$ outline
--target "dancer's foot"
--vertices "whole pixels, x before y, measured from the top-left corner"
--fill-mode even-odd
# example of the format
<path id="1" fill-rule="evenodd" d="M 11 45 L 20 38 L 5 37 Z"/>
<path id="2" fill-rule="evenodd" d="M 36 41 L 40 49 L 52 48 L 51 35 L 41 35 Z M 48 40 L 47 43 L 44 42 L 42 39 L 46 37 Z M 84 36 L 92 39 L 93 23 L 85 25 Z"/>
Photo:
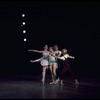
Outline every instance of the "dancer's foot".
<path id="1" fill-rule="evenodd" d="M 56 81 L 56 83 L 59 83 L 60 81 L 59 77 Z"/>
<path id="2" fill-rule="evenodd" d="M 53 82 L 50 83 L 51 85 L 55 83 Z"/>
<path id="3" fill-rule="evenodd" d="M 45 81 L 42 79 L 43 80 L 41 80 L 44 85 Z"/>
<path id="4" fill-rule="evenodd" d="M 63 83 L 63 80 L 61 80 L 60 83 L 61 85 L 65 85 Z"/>
<path id="5" fill-rule="evenodd" d="M 75 85 L 79 85 L 79 83 L 76 78 L 75 83 Z"/>
<path id="6" fill-rule="evenodd" d="M 54 85 L 56 85 L 56 81 L 55 80 Z"/>
<path id="7" fill-rule="evenodd" d="M 52 84 L 56 85 L 56 82 L 52 82 L 49 84 L 54 85 Z"/>

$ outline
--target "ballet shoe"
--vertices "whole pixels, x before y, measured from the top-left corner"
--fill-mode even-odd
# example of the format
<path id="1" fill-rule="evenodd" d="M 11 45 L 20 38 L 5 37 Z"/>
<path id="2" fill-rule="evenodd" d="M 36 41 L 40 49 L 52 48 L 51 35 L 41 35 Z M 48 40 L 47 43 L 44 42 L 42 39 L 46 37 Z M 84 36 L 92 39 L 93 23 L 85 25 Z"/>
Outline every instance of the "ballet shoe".
<path id="1" fill-rule="evenodd" d="M 56 82 L 52 82 L 49 84 L 54 85 L 52 84 L 56 85 Z"/>
<path id="2" fill-rule="evenodd" d="M 76 78 L 75 83 L 75 85 L 79 85 L 79 83 Z"/>
<path id="3" fill-rule="evenodd" d="M 44 85 L 45 81 L 42 79 L 43 80 L 41 80 Z"/>
<path id="4" fill-rule="evenodd" d="M 51 85 L 55 83 L 53 82 L 50 83 Z"/>

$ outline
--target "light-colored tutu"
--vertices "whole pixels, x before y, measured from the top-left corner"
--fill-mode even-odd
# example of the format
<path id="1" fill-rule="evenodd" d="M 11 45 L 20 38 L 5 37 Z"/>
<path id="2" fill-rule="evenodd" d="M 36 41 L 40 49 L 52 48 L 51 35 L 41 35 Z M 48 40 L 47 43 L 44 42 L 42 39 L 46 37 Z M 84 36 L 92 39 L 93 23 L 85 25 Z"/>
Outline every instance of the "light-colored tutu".
<path id="1" fill-rule="evenodd" d="M 42 59 L 40 64 L 43 66 L 48 66 L 49 65 L 48 60 L 44 59 Z"/>
<path id="2" fill-rule="evenodd" d="M 49 58 L 49 53 L 47 53 L 43 52 L 43 58 L 41 59 L 41 63 L 39 63 L 43 66 L 48 66 L 49 64 L 49 60 L 48 62 Z"/>

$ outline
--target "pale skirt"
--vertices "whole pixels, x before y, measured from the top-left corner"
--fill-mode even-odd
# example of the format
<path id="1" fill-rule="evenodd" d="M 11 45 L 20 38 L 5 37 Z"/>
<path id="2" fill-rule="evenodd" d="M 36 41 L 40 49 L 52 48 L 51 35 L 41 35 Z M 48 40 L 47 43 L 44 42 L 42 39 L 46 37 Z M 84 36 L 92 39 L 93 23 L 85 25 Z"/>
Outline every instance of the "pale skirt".
<path id="1" fill-rule="evenodd" d="M 41 59 L 41 63 L 39 63 L 43 66 L 48 66 L 49 64 L 48 60 L 46 59 Z"/>

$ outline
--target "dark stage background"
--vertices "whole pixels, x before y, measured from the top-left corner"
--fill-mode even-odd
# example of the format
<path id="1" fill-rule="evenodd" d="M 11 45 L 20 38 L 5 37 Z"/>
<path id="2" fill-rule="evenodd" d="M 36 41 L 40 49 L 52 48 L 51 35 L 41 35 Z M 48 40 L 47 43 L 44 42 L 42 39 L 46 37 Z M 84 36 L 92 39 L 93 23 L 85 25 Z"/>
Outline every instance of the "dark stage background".
<path id="1" fill-rule="evenodd" d="M 29 59 L 36 59 L 42 56 L 42 54 L 40 54 L 32 52 L 27 52 L 28 49 L 34 49 L 41 50 L 43 49 L 43 45 L 47 44 L 50 46 L 55 45 L 53 44 L 58 44 L 60 49 L 65 48 L 67 48 L 69 54 L 74 56 L 77 58 L 74 60 L 69 60 L 71 67 L 75 73 L 79 76 L 84 76 L 99 77 L 100 64 L 99 63 L 99 56 L 100 48 L 99 50 L 100 34 L 100 2 L 0 2 L 0 34 L 1 52 L 0 75 L 21 75 L 19 74 L 28 75 L 41 74 L 42 66 L 38 63 L 30 63 Z M 25 27 L 21 27 L 21 25 L 24 20 L 26 23 Z M 24 34 L 22 32 L 24 28 L 27 32 L 28 33 Z M 25 13 L 25 18 L 21 18 L 23 13 Z M 26 42 L 23 41 L 24 37 L 28 39 L 27 40 Z"/>

